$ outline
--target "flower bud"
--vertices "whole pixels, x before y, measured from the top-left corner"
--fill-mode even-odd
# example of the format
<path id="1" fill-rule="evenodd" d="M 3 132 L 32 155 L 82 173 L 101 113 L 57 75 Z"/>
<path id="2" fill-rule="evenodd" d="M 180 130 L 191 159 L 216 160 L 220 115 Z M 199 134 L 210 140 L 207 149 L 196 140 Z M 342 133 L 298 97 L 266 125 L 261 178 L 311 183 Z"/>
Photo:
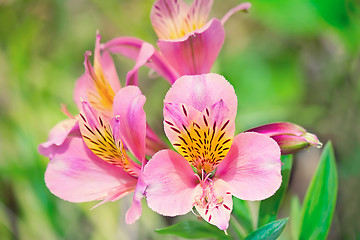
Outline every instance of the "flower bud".
<path id="1" fill-rule="evenodd" d="M 248 130 L 245 132 L 256 132 L 267 135 L 275 140 L 278 144 L 281 149 L 282 155 L 291 154 L 295 153 L 301 150 L 310 146 L 316 146 L 319 148 L 323 145 L 319 140 L 316 135 L 309 133 L 302 127 L 296 124 L 291 123 L 287 122 L 280 122 L 278 123 L 273 123 L 264 125 L 254 128 Z"/>

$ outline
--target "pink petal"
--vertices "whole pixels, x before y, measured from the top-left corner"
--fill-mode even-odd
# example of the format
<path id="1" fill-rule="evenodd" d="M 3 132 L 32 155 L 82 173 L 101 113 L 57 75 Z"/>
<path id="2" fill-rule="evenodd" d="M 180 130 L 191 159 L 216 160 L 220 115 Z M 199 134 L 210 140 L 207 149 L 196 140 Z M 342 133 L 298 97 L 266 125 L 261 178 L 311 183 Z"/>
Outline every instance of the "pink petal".
<path id="1" fill-rule="evenodd" d="M 288 122 L 276 122 L 278 123 L 273 123 L 264 125 L 247 130 L 247 132 L 257 132 L 271 137 L 272 136 L 287 134 L 288 135 L 300 136 L 307 132 L 306 131 L 303 127 L 299 126 L 299 125 Z"/>
<path id="2" fill-rule="evenodd" d="M 151 22 L 157 35 L 158 35 L 159 39 L 172 39 L 181 37 L 181 30 L 183 27 L 183 22 L 185 18 L 188 13 L 189 7 L 183 0 L 157 0 L 154 4 L 151 10 L 150 16 Z"/>
<path id="3" fill-rule="evenodd" d="M 251 7 L 251 3 L 247 2 L 246 2 L 244 3 L 243 3 L 233 8 L 227 12 L 221 20 L 221 23 L 224 24 L 225 24 L 226 21 L 235 13 L 239 11 L 246 11 Z"/>
<path id="4" fill-rule="evenodd" d="M 83 108 L 82 107 L 82 101 L 90 102 L 89 101 L 87 96 L 89 89 L 90 76 L 86 72 L 79 78 L 78 78 L 75 84 L 74 93 L 74 101 L 79 109 Z"/>
<path id="5" fill-rule="evenodd" d="M 176 71 L 181 75 L 190 75 L 208 73 L 210 70 L 220 51 L 224 41 L 225 33 L 223 26 L 218 19 L 212 19 L 211 21 L 202 27 L 176 40 L 164 40 L 160 39 L 157 44 L 163 56 Z"/>
<path id="6" fill-rule="evenodd" d="M 142 45 L 137 58 L 136 63 L 132 70 L 131 70 L 127 73 L 126 80 L 126 85 L 138 85 L 138 69 L 142 66 L 146 64 L 153 55 L 155 50 L 153 46 L 150 44 L 146 42 L 145 41 Z"/>
<path id="7" fill-rule="evenodd" d="M 189 21 L 193 26 L 196 29 L 200 28 L 205 25 L 208 19 L 209 14 L 211 10 L 213 2 L 213 0 L 194 0 L 191 6 L 187 16 Z"/>
<path id="8" fill-rule="evenodd" d="M 230 150 L 225 158 L 218 166 L 216 174 L 216 178 L 221 179 L 228 183 L 231 193 L 238 198 L 246 200 L 262 200 L 271 196 L 277 191 L 281 184 L 282 179 L 281 172 L 280 149 L 274 140 L 264 135 L 256 133 L 239 133 L 234 139 Z"/>
<path id="9" fill-rule="evenodd" d="M 120 54 L 136 61 L 139 55 L 140 50 L 144 41 L 136 38 L 126 37 L 119 37 L 121 38 L 116 38 L 102 45 L 102 50 L 107 50 L 112 53 L 116 54 Z M 172 84 L 180 75 L 174 70 L 172 66 L 170 66 L 161 54 L 156 50 L 154 50 L 154 54 L 150 59 L 145 65 L 154 70 L 166 79 Z"/>
<path id="10" fill-rule="evenodd" d="M 45 173 L 45 182 L 50 191 L 55 195 L 65 200 L 73 202 L 82 202 L 103 199 L 120 193 L 123 195 L 134 190 L 137 180 L 136 178 L 131 176 L 120 168 L 106 162 L 102 160 L 92 153 L 86 146 L 82 139 L 78 137 L 66 138 L 61 150 L 55 154 L 53 160 L 49 162 L 48 166 Z"/>
<path id="11" fill-rule="evenodd" d="M 194 196 L 201 193 L 197 178 L 194 173 L 190 165 L 182 156 L 171 150 L 162 150 L 154 155 L 152 159 L 146 164 L 144 171 L 144 177 L 145 181 L 148 186 L 146 190 L 146 195 L 148 206 L 157 213 L 167 216 L 173 216 L 186 214 L 188 212 L 192 209 L 194 202 Z"/>
<path id="12" fill-rule="evenodd" d="M 133 223 L 140 218 L 142 210 L 141 204 L 141 200 L 144 196 L 144 193 L 147 186 L 146 185 L 143 179 L 143 175 L 141 174 L 138 179 L 137 185 L 134 193 L 132 205 L 131 206 L 126 213 L 126 222 L 127 224 L 131 224 Z"/>
<path id="13" fill-rule="evenodd" d="M 133 153 L 136 158 L 142 162 L 145 158 L 145 150 L 146 128 L 146 117 L 143 108 L 146 98 L 141 92 L 139 88 L 135 86 L 127 86 L 119 90 L 114 99 L 114 104 L 113 106 L 114 114 L 120 123 L 119 128 L 122 140 L 130 151 Z"/>
<path id="14" fill-rule="evenodd" d="M 67 119 L 60 122 L 50 131 L 48 141 L 45 142 L 39 145 L 38 148 L 39 153 L 51 159 L 53 157 L 53 153 L 56 151 L 55 149 L 63 144 L 66 138 L 70 135 L 77 136 L 81 136 L 79 128 L 78 119 L 76 118 L 69 118 L 71 119 Z"/>
<path id="15" fill-rule="evenodd" d="M 116 69 L 112 58 L 110 55 L 107 51 L 100 53 L 100 42 L 101 38 L 100 34 L 97 34 L 96 39 L 94 54 L 94 65 L 96 60 L 101 65 L 97 66 L 100 68 L 99 71 L 102 71 L 105 77 L 105 78 L 109 83 L 114 92 L 116 92 L 121 88 L 120 83 Z M 96 72 L 97 70 L 94 66 Z"/>
<path id="16" fill-rule="evenodd" d="M 99 157 L 103 160 L 126 170 L 130 174 L 135 177 L 139 176 L 141 167 L 140 165 L 134 162 L 127 156 L 122 139 L 121 130 L 121 125 L 117 117 L 113 118 L 109 121 L 100 114 L 86 102 L 83 102 L 83 107 L 82 112 L 80 115 L 80 128 L 83 139 L 90 150 Z"/>
<path id="17" fill-rule="evenodd" d="M 217 201 L 222 202 L 219 206 L 211 208 L 204 208 L 199 205 L 195 205 L 196 209 L 203 219 L 211 224 L 215 225 L 221 230 L 226 230 L 229 225 L 230 216 L 232 211 L 233 205 L 232 196 L 230 192 L 229 193 L 229 188 L 227 184 L 223 181 L 218 179 L 213 182 L 214 183 L 213 188 L 214 194 L 218 197 Z"/>
<path id="18" fill-rule="evenodd" d="M 236 116 L 237 110 L 237 98 L 234 89 L 230 83 L 222 76 L 217 74 L 210 73 L 206 74 L 191 76 L 183 76 L 178 79 L 173 85 L 167 93 L 164 102 L 167 103 L 182 103 L 193 107 L 201 112 L 210 107 L 221 100 L 223 100 L 225 105 L 228 107 L 231 115 Z"/>

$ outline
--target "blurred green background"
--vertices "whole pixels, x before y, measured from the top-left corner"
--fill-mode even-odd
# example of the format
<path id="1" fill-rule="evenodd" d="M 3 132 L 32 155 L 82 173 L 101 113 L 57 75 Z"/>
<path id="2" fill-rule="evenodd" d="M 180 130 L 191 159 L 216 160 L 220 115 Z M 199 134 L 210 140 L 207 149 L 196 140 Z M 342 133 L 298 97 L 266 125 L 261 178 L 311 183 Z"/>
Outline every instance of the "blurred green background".
<path id="1" fill-rule="evenodd" d="M 155 44 L 156 36 L 151 26 L 149 15 L 153 0 L 89 0 L 0 0 L 0 239 L 161 239 L 174 239 L 170 237 L 157 235 L 153 230 L 165 226 L 174 220 L 160 217 L 147 208 L 145 202 L 143 216 L 135 225 L 125 225 L 124 215 L 129 205 L 131 197 L 90 210 L 95 203 L 68 203 L 52 195 L 46 187 L 43 178 L 48 160 L 37 153 L 37 145 L 46 140 L 49 130 L 59 121 L 67 117 L 59 111 L 61 103 L 65 103 L 74 115 L 77 111 L 72 99 L 75 81 L 84 72 L 83 55 L 86 50 L 93 50 L 96 30 L 100 30 L 103 42 L 122 35 L 135 36 Z M 235 87 L 239 102 L 237 122 L 237 130 L 241 131 L 261 124 L 278 121 L 290 121 L 301 125 L 318 136 L 322 143 L 333 140 L 339 173 L 339 189 L 337 205 L 329 239 L 360 239 L 360 66 L 360 6 L 356 0 L 254 0 L 248 14 L 237 13 L 225 24 L 226 34 L 225 44 L 212 71 L 224 75 Z M 145 108 L 150 123 L 162 136 L 162 100 L 170 84 L 162 79 L 148 79 L 148 68 L 141 70 L 140 86 L 147 97 Z M 296 155 L 288 194 L 297 195 L 302 199 L 320 156 L 321 149 L 311 148 Z M 241 2 L 233 0 L 215 0 L 211 15 L 220 18 L 232 7 Z M 122 81 L 133 63 L 127 59 L 116 56 L 117 68 Z M 283 217 L 288 216 L 287 203 L 281 213 Z M 196 219 L 191 213 L 183 218 Z"/>

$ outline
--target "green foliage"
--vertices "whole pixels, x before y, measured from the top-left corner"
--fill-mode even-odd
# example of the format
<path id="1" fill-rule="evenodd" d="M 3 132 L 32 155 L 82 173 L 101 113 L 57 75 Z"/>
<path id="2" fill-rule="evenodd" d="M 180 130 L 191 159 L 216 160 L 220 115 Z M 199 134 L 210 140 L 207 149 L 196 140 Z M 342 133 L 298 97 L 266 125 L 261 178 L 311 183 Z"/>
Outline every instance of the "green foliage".
<path id="1" fill-rule="evenodd" d="M 162 229 L 155 230 L 157 233 L 162 234 L 170 234 L 189 239 L 207 238 L 214 239 L 227 239 L 229 238 L 225 235 L 224 231 L 219 230 L 216 226 L 211 225 L 204 221 L 184 221 Z"/>
<path id="2" fill-rule="evenodd" d="M 284 229 L 286 224 L 288 220 L 286 217 L 285 219 L 281 219 L 276 221 L 274 221 L 263 226 L 258 229 L 250 234 L 244 239 L 246 240 L 274 240 L 278 238 Z"/>
<path id="3" fill-rule="evenodd" d="M 302 224 L 301 228 L 300 239 L 312 239 L 317 240 L 326 239 L 328 233 L 330 228 L 336 204 L 338 184 L 336 164 L 331 142 L 329 142 L 325 147 L 319 165 L 307 191 L 302 209 Z"/>
<path id="4" fill-rule="evenodd" d="M 237 198 L 235 197 L 233 197 L 233 206 L 232 217 L 234 217 L 244 229 L 247 232 L 252 232 L 254 229 L 252 221 L 251 214 L 248 204 L 248 202 Z"/>
<path id="5" fill-rule="evenodd" d="M 292 165 L 293 158 L 292 155 L 286 155 L 281 157 L 283 164 L 281 168 L 282 182 L 281 186 L 273 196 L 260 202 L 260 208 L 259 213 L 258 226 L 261 226 L 265 224 L 275 220 L 277 216 L 280 207 L 286 192 L 289 181 Z"/>

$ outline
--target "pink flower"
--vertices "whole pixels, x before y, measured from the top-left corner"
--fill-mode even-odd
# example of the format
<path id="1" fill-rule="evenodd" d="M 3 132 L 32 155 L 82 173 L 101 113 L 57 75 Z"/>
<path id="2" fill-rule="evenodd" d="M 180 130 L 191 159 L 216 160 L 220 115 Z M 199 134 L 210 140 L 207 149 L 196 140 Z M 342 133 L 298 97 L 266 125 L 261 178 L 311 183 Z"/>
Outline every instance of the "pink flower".
<path id="1" fill-rule="evenodd" d="M 92 107 L 90 103 L 83 101 L 79 122 L 81 136 L 67 136 L 63 144 L 54 150 L 52 158 L 48 165 L 45 175 L 46 185 L 53 194 L 65 200 L 72 202 L 83 202 L 97 200 L 103 200 L 97 206 L 108 201 L 114 201 L 134 191 L 133 203 L 126 215 L 126 223 L 133 223 L 141 216 L 141 197 L 145 186 L 142 179 L 142 167 L 146 162 L 145 154 L 146 120 L 144 109 L 145 98 L 136 86 L 128 86 L 119 90 L 114 98 L 113 109 L 113 117 L 109 119 Z M 130 158 L 125 150 L 124 144 L 138 160 L 142 165 L 135 162 Z"/>
<path id="2" fill-rule="evenodd" d="M 302 127 L 296 124 L 288 122 L 280 122 L 274 123 L 264 125 L 247 130 L 246 132 L 256 132 L 267 135 L 276 141 L 281 149 L 282 155 L 291 154 L 295 153 L 305 148 L 312 146 L 317 146 L 318 148 L 322 147 L 322 143 L 319 140 L 316 135 L 308 132 Z"/>
<path id="3" fill-rule="evenodd" d="M 101 36 L 97 33 L 96 38 L 94 54 L 94 64 L 92 65 L 89 58 L 91 54 L 91 51 L 86 52 L 84 64 L 85 68 L 85 73 L 77 80 L 74 93 L 74 100 L 80 110 L 82 107 L 82 102 L 85 101 L 89 103 L 94 109 L 102 114 L 105 118 L 109 119 L 113 117 L 113 103 L 115 95 L 121 88 L 120 83 L 112 57 L 107 51 L 100 51 L 100 44 Z M 39 152 L 45 156 L 51 158 L 53 148 L 61 145 L 69 133 L 74 133 L 79 135 L 78 116 L 65 120 L 55 127 L 50 134 L 47 142 L 40 144 L 39 148 Z M 143 57 L 153 53 L 153 47 L 149 44 L 144 44 L 140 55 L 133 68 L 128 72 L 126 81 L 128 85 L 137 85 L 138 69 L 145 63 Z M 148 155 L 152 155 L 159 150 L 166 148 L 166 146 L 147 124 L 146 130 L 147 134 L 146 141 L 146 152 Z"/>
<path id="4" fill-rule="evenodd" d="M 144 178 L 147 185 L 146 194 L 147 202 L 150 208 L 159 213 L 166 216 L 173 216 L 185 214 L 195 208 L 200 215 L 208 222 L 223 230 L 227 230 L 232 206 L 232 196 L 247 200 L 261 200 L 269 197 L 275 193 L 280 186 L 282 181 L 281 172 L 280 150 L 276 142 L 267 136 L 257 133 L 240 133 L 234 137 L 235 123 L 235 118 L 237 110 L 237 99 L 233 88 L 222 76 L 215 74 L 205 74 L 193 76 L 183 76 L 176 81 L 166 95 L 164 109 L 164 128 L 167 136 L 178 153 L 171 150 L 162 150 L 155 154 L 145 167 L 144 172 Z"/>
<path id="5" fill-rule="evenodd" d="M 153 69 L 172 83 L 180 76 L 190 74 L 200 74 L 209 72 L 220 51 L 224 41 L 225 35 L 225 31 L 223 25 L 231 15 L 238 11 L 247 10 L 252 5 L 249 3 L 243 3 L 230 10 L 221 20 L 213 18 L 208 22 L 208 16 L 212 6 L 213 0 L 194 0 L 190 7 L 182 0 L 157 0 L 154 4 L 151 11 L 150 18 L 155 31 L 159 38 L 158 45 L 160 52 L 154 50 L 154 54 L 149 58 L 149 62 L 146 65 Z M 117 38 L 103 45 L 103 48 L 115 53 L 119 53 L 133 59 L 137 58 L 133 55 L 138 53 L 144 42 L 138 39 L 130 38 Z"/>

